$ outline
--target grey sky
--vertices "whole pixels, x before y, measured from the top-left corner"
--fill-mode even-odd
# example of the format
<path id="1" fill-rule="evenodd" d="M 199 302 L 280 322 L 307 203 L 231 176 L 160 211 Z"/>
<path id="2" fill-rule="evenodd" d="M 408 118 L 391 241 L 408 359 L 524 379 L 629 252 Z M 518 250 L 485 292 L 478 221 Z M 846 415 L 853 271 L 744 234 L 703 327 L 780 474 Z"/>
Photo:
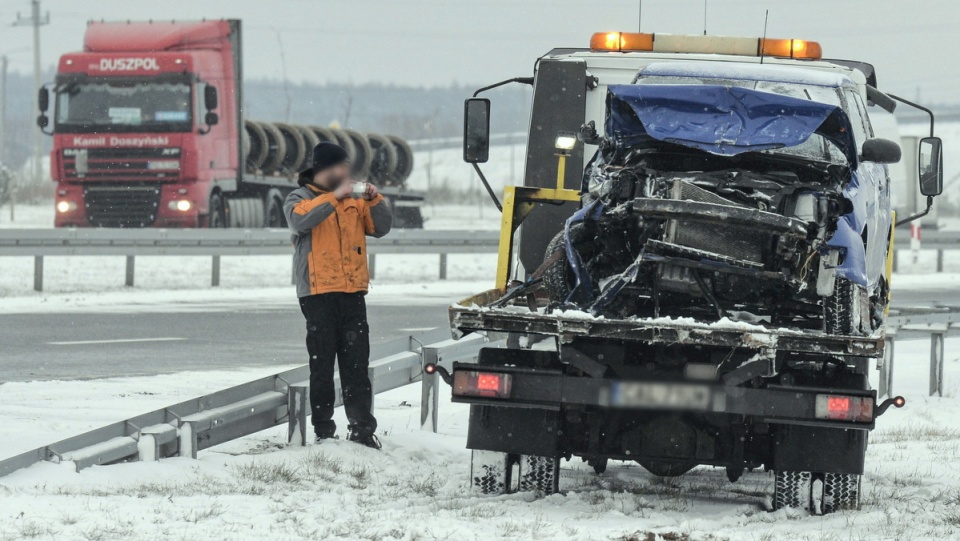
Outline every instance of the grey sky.
<path id="1" fill-rule="evenodd" d="M 280 79 L 285 76 L 280 59 L 281 41 L 287 77 L 294 81 L 327 82 L 379 82 L 409 85 L 479 84 L 530 73 L 535 57 L 556 46 L 586 46 L 592 31 L 637 29 L 638 0 L 152 0 L 43 0 L 43 9 L 51 14 L 52 24 L 42 30 L 43 66 L 52 66 L 61 53 L 81 48 L 85 20 L 234 18 L 243 18 L 245 31 L 246 76 Z M 960 74 L 960 62 L 954 61 L 954 51 L 960 50 L 960 32 L 956 31 L 960 4 L 955 0 L 707 0 L 707 32 L 717 35 L 760 36 L 765 9 L 771 9 L 768 36 L 820 40 L 825 56 L 865 60 L 877 65 L 881 89 L 930 102 L 953 102 Z M 704 0 L 643 0 L 643 31 L 678 33 L 703 33 Z M 29 14 L 29 0 L 0 0 L 0 54 L 9 53 L 12 71 L 31 71 L 31 29 L 7 26 L 18 12 Z"/>

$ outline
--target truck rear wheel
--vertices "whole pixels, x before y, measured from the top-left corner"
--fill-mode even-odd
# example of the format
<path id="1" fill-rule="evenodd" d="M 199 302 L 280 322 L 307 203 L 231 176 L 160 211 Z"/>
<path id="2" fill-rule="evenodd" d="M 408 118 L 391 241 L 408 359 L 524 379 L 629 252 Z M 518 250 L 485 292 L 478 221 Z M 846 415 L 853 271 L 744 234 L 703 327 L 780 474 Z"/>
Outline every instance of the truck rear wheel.
<path id="1" fill-rule="evenodd" d="M 268 228 L 287 228 L 287 223 L 283 211 L 283 199 L 280 194 L 279 190 L 273 189 L 267 195 L 265 199 L 264 226 Z"/>
<path id="2" fill-rule="evenodd" d="M 788 508 L 810 509 L 811 502 L 812 476 L 810 472 L 785 471 L 774 471 L 775 481 L 773 499 L 773 510 Z"/>
<path id="3" fill-rule="evenodd" d="M 553 494 L 559 492 L 559 458 L 529 455 L 521 455 L 520 460 L 519 491 L 534 491 L 545 494 Z"/>
<path id="4" fill-rule="evenodd" d="M 509 455 L 506 453 L 482 450 L 473 450 L 471 457 L 471 484 L 479 493 L 494 495 L 505 494 L 509 492 L 512 474 L 510 466 Z"/>
<path id="5" fill-rule="evenodd" d="M 823 495 L 821 507 L 822 515 L 842 510 L 857 510 L 860 506 L 859 496 L 862 476 L 855 474 L 844 474 L 828 473 L 823 475 Z"/>

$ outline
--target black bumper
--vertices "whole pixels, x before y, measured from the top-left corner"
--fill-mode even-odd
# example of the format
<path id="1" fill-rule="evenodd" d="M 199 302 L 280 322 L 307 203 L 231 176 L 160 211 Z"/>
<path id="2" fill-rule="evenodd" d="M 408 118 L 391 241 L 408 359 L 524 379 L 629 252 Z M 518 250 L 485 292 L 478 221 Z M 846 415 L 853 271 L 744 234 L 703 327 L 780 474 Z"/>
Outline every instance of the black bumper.
<path id="1" fill-rule="evenodd" d="M 509 374 L 512 381 L 509 398 L 490 398 L 453 394 L 452 402 L 492 406 L 500 408 L 530 408 L 559 411 L 563 407 L 584 406 L 627 410 L 724 414 L 752 417 L 756 422 L 854 430 L 873 430 L 877 416 L 883 413 L 887 405 L 877 405 L 877 393 L 873 390 L 863 390 L 776 386 L 753 388 L 705 383 L 683 382 L 629 381 L 566 375 L 558 371 L 500 366 L 482 366 L 465 363 L 454 363 L 453 375 L 462 370 Z M 817 415 L 817 395 L 828 395 L 867 399 L 869 406 L 869 419 L 853 420 L 825 419 Z"/>

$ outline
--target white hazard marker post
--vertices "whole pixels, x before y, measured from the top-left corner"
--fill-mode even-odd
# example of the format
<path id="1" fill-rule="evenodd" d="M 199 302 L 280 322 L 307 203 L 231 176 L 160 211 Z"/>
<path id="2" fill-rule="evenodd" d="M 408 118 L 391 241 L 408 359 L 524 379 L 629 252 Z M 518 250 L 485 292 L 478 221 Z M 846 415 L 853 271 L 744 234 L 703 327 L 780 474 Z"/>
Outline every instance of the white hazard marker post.
<path id="1" fill-rule="evenodd" d="M 912 256 L 913 265 L 916 265 L 918 261 L 919 253 L 921 246 L 921 228 L 920 224 L 916 222 L 912 222 L 910 225 L 911 237 L 910 243 Z"/>

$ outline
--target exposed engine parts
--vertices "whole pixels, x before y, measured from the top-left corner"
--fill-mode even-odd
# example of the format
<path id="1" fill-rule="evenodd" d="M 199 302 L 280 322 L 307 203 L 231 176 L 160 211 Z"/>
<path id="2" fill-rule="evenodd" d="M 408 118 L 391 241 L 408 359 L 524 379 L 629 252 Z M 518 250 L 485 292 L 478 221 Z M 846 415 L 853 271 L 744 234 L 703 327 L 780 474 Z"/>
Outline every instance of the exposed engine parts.
<path id="1" fill-rule="evenodd" d="M 835 264 L 842 255 L 823 244 L 835 229 L 838 218 L 849 210 L 850 202 L 841 195 L 846 169 L 825 164 L 791 162 L 761 155 L 733 159 L 714 157 L 672 145 L 671 152 L 620 151 L 605 143 L 585 174 L 586 205 L 547 248 L 546 261 L 559 249 L 565 252 L 544 271 L 544 283 L 554 303 L 613 317 L 685 316 L 715 318 L 738 312 L 776 324 L 821 328 L 825 308 L 821 296 L 832 294 L 833 282 L 820 275 L 823 261 Z"/>

